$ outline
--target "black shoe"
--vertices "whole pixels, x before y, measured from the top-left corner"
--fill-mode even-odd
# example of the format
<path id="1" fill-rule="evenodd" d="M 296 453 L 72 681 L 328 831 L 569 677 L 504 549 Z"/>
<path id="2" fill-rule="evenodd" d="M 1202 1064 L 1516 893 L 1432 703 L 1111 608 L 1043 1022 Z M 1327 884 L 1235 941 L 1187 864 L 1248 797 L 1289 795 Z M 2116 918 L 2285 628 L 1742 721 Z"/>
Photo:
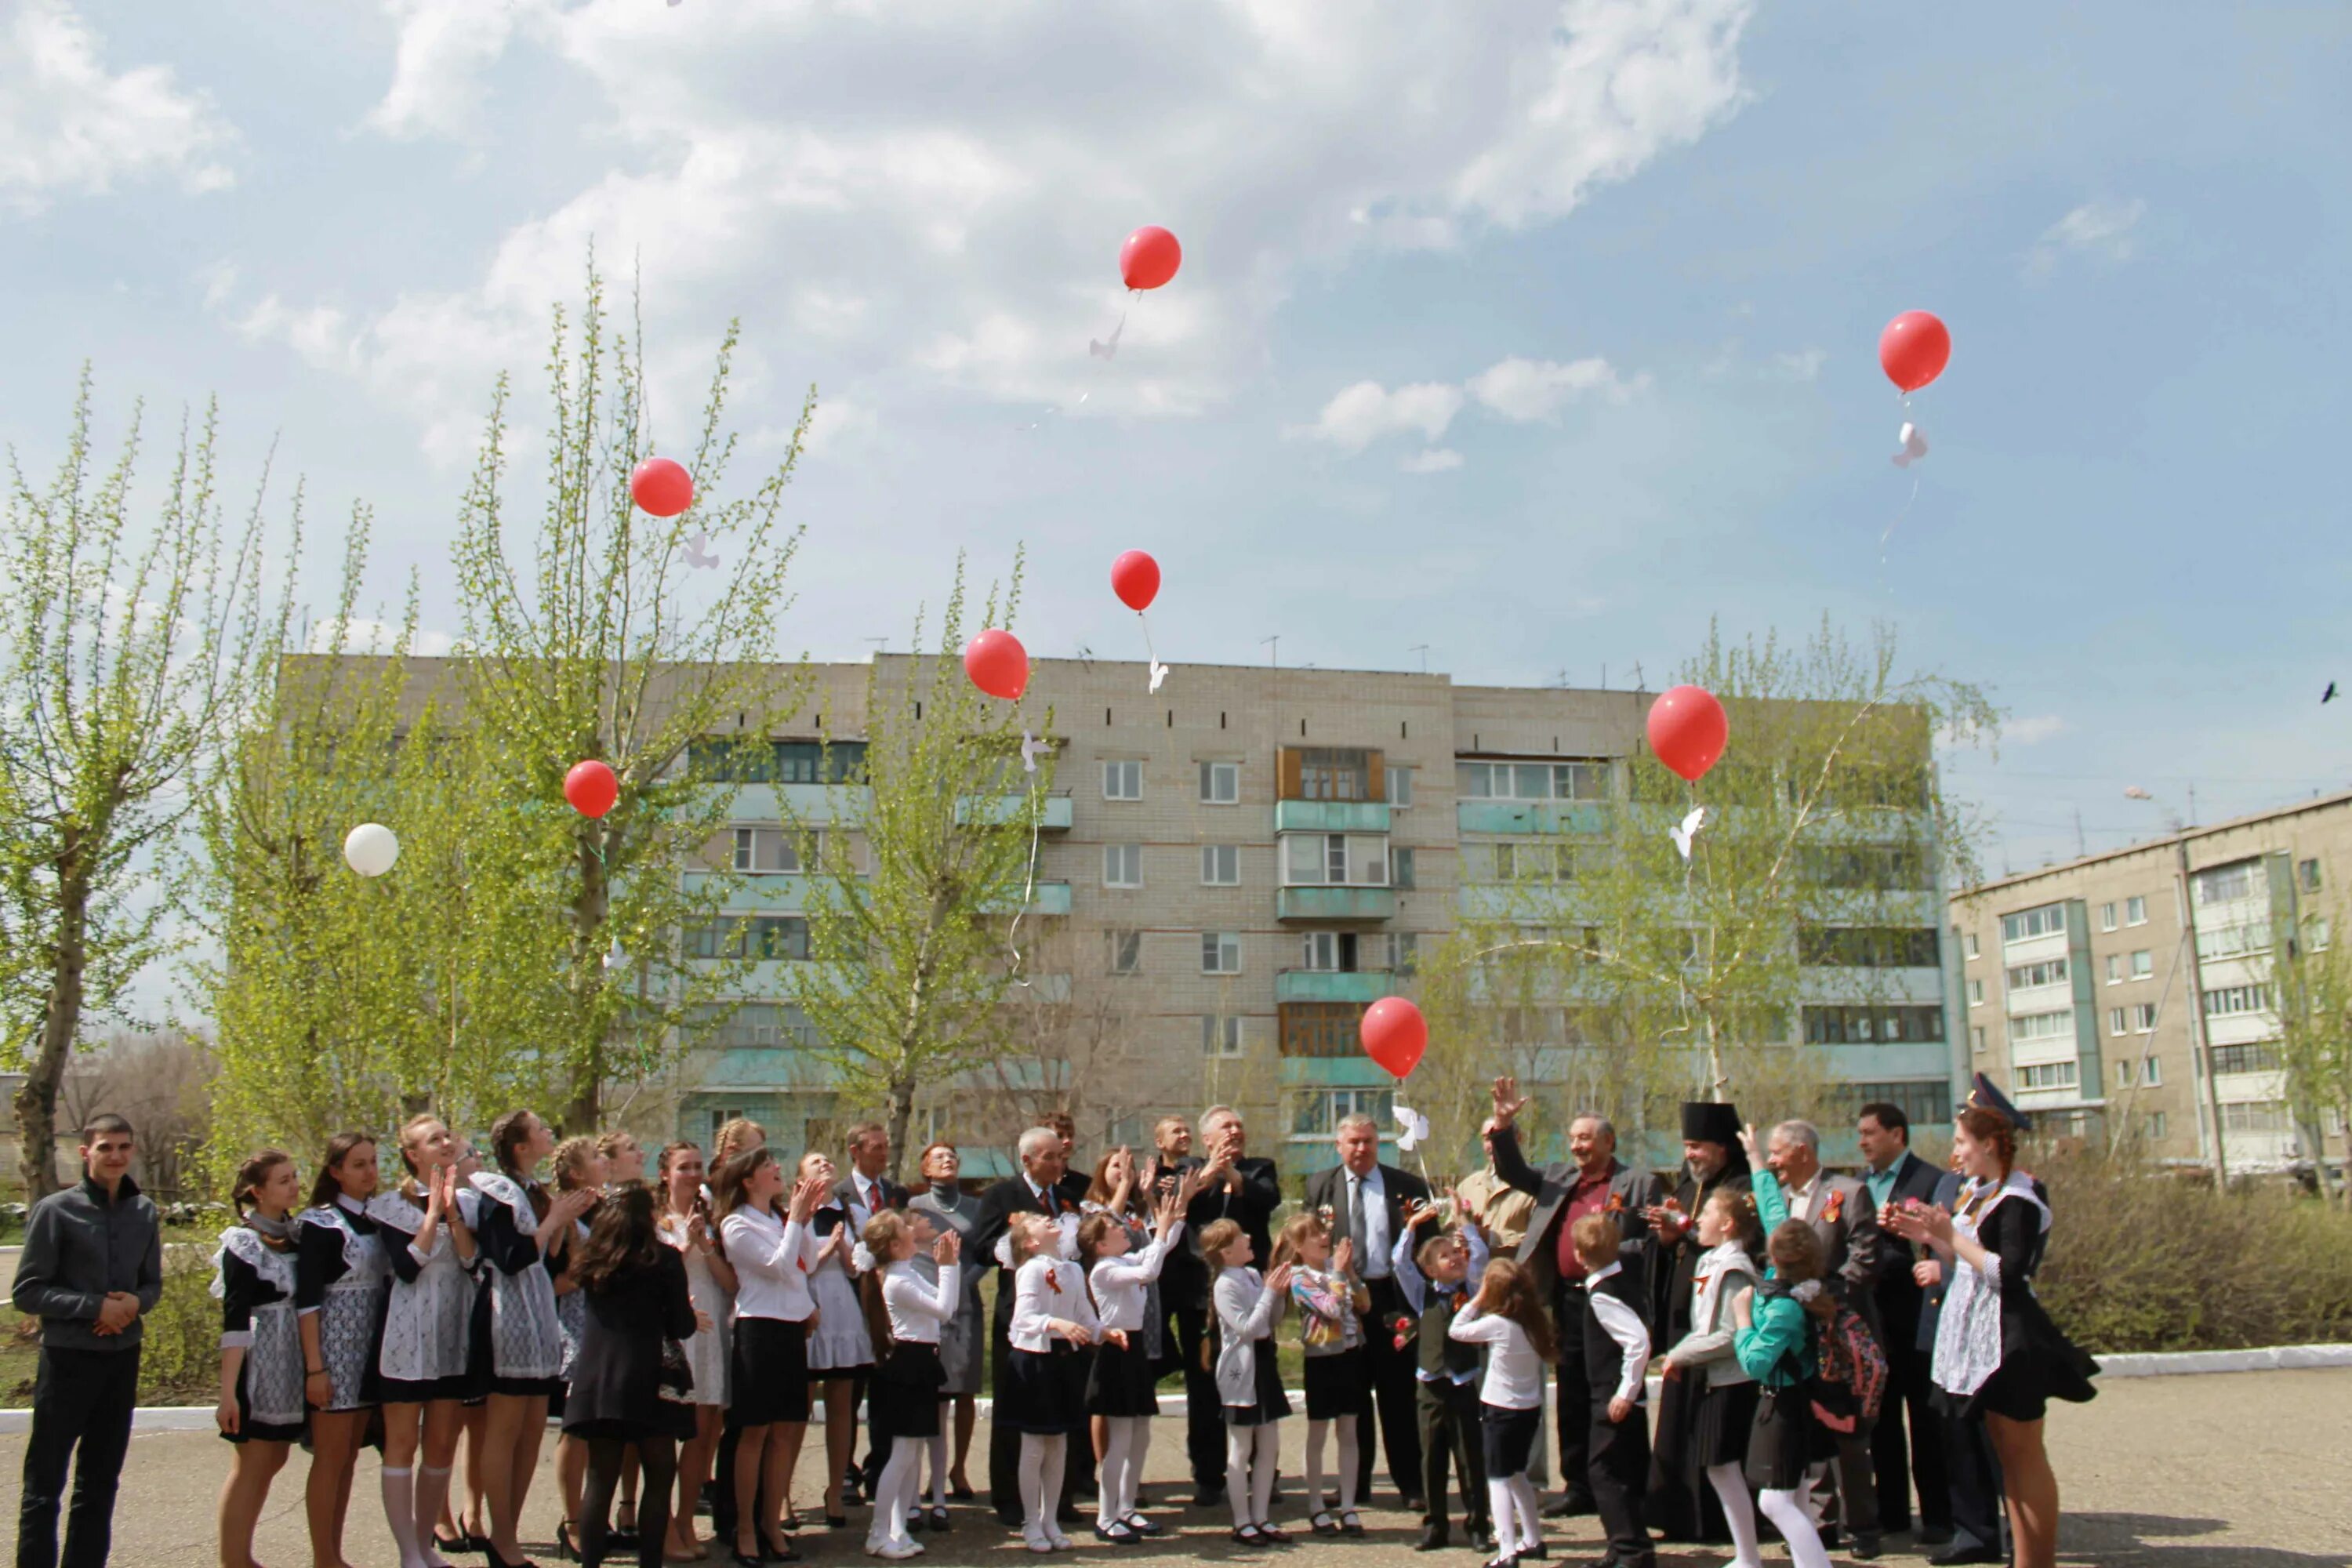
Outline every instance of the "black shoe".
<path id="1" fill-rule="evenodd" d="M 1226 1492 L 1223 1487 L 1197 1489 L 1192 1499 L 1190 1506 L 1200 1509 L 1223 1509 L 1226 1504 Z"/>
<path id="2" fill-rule="evenodd" d="M 845 1530 L 848 1528 L 849 1522 L 845 1514 L 826 1514 L 824 1520 L 828 1530 Z M 844 1507 L 850 1506 L 845 1501 Z"/>
<path id="3" fill-rule="evenodd" d="M 1867 1561 L 1874 1560 L 1881 1556 L 1883 1551 L 1882 1537 L 1878 1532 L 1864 1532 L 1857 1531 L 1854 1534 L 1848 1553 L 1857 1560 Z"/>
<path id="4" fill-rule="evenodd" d="M 1270 1544 L 1255 1525 L 1244 1525 L 1233 1529 L 1230 1538 L 1237 1543 L 1246 1546 L 1256 1547 Z"/>
<path id="5" fill-rule="evenodd" d="M 1316 1511 L 1310 1519 L 1309 1527 L 1312 1533 L 1318 1536 L 1338 1536 L 1340 1532 L 1340 1526 L 1328 1510 Z"/>
<path id="6" fill-rule="evenodd" d="M 1066 1507 L 1058 1508 L 1055 1515 L 1056 1522 L 1063 1524 L 1079 1524 L 1087 1522 L 1087 1516 L 1074 1507 Z"/>
<path id="7" fill-rule="evenodd" d="M 1533 1547 L 1526 1549 L 1516 1554 L 1519 1560 L 1549 1560 L 1549 1546 L 1539 1539 Z M 1615 1560 L 1613 1554 L 1602 1561 L 1611 1568 L 1614 1568 Z"/>
<path id="8" fill-rule="evenodd" d="M 1339 1527 L 1342 1534 L 1349 1537 L 1361 1538 L 1367 1533 L 1356 1509 L 1342 1510 Z"/>
<path id="9" fill-rule="evenodd" d="M 1494 1550 L 1497 1542 L 1490 1525 L 1481 1522 L 1468 1526 L 1466 1532 L 1466 1542 L 1474 1550 L 1484 1551 Z"/>
<path id="10" fill-rule="evenodd" d="M 788 1542 L 763 1542 L 761 1555 L 763 1562 L 772 1563 L 786 1563 L 802 1561 L 801 1554 Z"/>
<path id="11" fill-rule="evenodd" d="M 1155 1537 L 1166 1533 L 1166 1528 L 1139 1513 L 1129 1513 L 1121 1522 L 1129 1529 L 1145 1537 Z"/>
<path id="12" fill-rule="evenodd" d="M 1405 1494 L 1402 1498 L 1399 1505 L 1402 1510 L 1417 1515 L 1427 1512 L 1424 1500 L 1417 1495 Z"/>
<path id="13" fill-rule="evenodd" d="M 1017 1510 L 998 1509 L 993 1511 L 998 1521 L 1005 1527 L 1018 1530 L 1023 1527 L 1024 1521 L 1024 1515 Z"/>
<path id="14" fill-rule="evenodd" d="M 1590 1493 L 1580 1493 L 1571 1491 L 1541 1509 L 1541 1517 L 1547 1519 L 1559 1519 L 1595 1514 L 1598 1510 Z"/>
<path id="15" fill-rule="evenodd" d="M 1959 1564 L 1985 1564 L 1999 1565 L 2007 1563 L 2007 1558 L 1996 1549 L 1980 1545 L 1954 1545 L 1927 1558 L 1928 1563 L 1941 1568 Z"/>
<path id="16" fill-rule="evenodd" d="M 1949 1545 L 1955 1538 L 1955 1531 L 1949 1527 L 1923 1526 L 1913 1533 L 1913 1545 L 1920 1547 L 1935 1548 Z"/>
<path id="17" fill-rule="evenodd" d="M 1129 1547 L 1141 1546 L 1144 1539 L 1140 1534 L 1129 1529 L 1122 1522 L 1107 1527 L 1097 1523 L 1093 1528 L 1093 1533 L 1097 1539 L 1111 1544 Z"/>
<path id="18" fill-rule="evenodd" d="M 950 1517 L 946 1506 L 935 1504 L 929 1507 L 927 1528 L 935 1534 L 944 1534 L 951 1530 Z"/>
<path id="19" fill-rule="evenodd" d="M 1415 1552 L 1428 1552 L 1444 1549 L 1450 1544 L 1449 1529 L 1445 1524 L 1433 1523 L 1424 1528 L 1414 1547 Z"/>

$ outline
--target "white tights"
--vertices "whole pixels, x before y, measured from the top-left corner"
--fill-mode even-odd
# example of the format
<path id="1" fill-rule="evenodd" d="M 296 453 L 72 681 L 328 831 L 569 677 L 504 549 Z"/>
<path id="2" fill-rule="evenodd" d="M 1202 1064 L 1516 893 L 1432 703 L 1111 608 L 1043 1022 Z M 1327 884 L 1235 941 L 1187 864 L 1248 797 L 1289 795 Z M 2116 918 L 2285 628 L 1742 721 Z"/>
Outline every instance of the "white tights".
<path id="1" fill-rule="evenodd" d="M 1256 1426 L 1231 1425 L 1227 1426 L 1227 1493 L 1235 1528 L 1268 1523 L 1279 1447 L 1279 1424 L 1269 1423 Z"/>
<path id="2" fill-rule="evenodd" d="M 1306 1447 L 1306 1478 L 1310 1514 L 1325 1512 L 1322 1460 L 1326 1434 L 1334 1426 L 1338 1428 L 1337 1461 L 1340 1510 L 1344 1512 L 1356 1509 L 1359 1459 L 1358 1418 L 1353 1415 L 1308 1422 Z"/>
<path id="3" fill-rule="evenodd" d="M 1706 1475 L 1722 1507 L 1736 1550 L 1735 1560 L 1725 1568 L 1763 1568 L 1755 1516 L 1741 1465 L 1733 1461 L 1706 1467 Z"/>
<path id="4" fill-rule="evenodd" d="M 1066 1459 L 1066 1436 L 1023 1433 L 1019 1460 L 1019 1482 L 1024 1511 L 1024 1535 L 1052 1537 L 1056 1534 L 1055 1516 L 1059 1507 Z"/>
<path id="5" fill-rule="evenodd" d="M 923 1439 L 895 1438 L 876 1485 L 869 1541 L 902 1542 L 909 1539 L 906 1522 L 908 1509 L 919 1506 L 919 1466 Z"/>
<path id="6" fill-rule="evenodd" d="M 1507 1478 L 1488 1478 L 1487 1486 L 1497 1557 L 1506 1560 L 1541 1545 L 1538 1496 L 1528 1474 L 1524 1471 Z"/>
<path id="7" fill-rule="evenodd" d="M 949 1500 L 950 1435 L 953 1429 L 954 1405 L 950 1400 L 940 1405 L 940 1432 L 926 1442 L 929 1477 L 928 1490 L 929 1502 L 936 1507 L 946 1507 Z M 919 1488 L 919 1498 L 923 1494 Z"/>
<path id="8" fill-rule="evenodd" d="M 1794 1568 L 1831 1568 L 1831 1562 L 1800 1488 L 1785 1489 L 1765 1489 L 1759 1493 L 1759 1505 L 1768 1519 L 1779 1529 L 1788 1545 Z"/>
<path id="9" fill-rule="evenodd" d="M 1136 1512 L 1140 1482 L 1150 1441 L 1150 1418 L 1140 1416 L 1106 1416 L 1106 1447 L 1099 1468 L 1097 1525 L 1107 1530 Z"/>

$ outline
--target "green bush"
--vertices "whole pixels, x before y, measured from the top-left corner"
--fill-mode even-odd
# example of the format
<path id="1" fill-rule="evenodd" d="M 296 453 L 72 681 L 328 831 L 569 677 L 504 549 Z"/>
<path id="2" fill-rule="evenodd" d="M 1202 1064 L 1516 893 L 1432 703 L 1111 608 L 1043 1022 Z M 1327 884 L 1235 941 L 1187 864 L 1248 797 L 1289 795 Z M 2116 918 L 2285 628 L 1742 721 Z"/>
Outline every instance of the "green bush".
<path id="1" fill-rule="evenodd" d="M 208 1291 L 213 1271 L 209 1248 L 177 1247 L 166 1249 L 163 1288 L 156 1308 L 143 1318 L 139 1402 L 142 1405 L 214 1405 L 218 1399 L 220 1357 L 221 1304 Z"/>
<path id="2" fill-rule="evenodd" d="M 2197 1175 L 2170 1173 L 2126 1153 L 2109 1161 L 2092 1150 L 2037 1155 L 2027 1163 L 2049 1185 L 2055 1225 L 2035 1289 L 2058 1323 L 2078 1342 L 2095 1352 L 2209 1350 L 2352 1340 L 2352 1216 L 2306 1195 L 2277 1187 L 2219 1192 Z"/>

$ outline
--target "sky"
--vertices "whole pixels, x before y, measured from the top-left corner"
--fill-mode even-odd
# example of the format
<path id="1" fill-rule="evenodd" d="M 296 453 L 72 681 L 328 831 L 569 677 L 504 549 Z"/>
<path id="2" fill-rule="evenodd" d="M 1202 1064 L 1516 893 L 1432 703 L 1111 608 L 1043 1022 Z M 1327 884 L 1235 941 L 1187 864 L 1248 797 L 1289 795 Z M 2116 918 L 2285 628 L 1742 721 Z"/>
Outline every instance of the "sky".
<path id="1" fill-rule="evenodd" d="M 421 572 L 428 632 L 451 631 L 446 548 L 495 376 L 510 371 L 529 440 L 551 305 L 576 300 L 590 245 L 643 317 L 656 440 L 685 444 L 720 333 L 742 322 L 730 416 L 745 439 L 739 482 L 781 458 L 807 389 L 820 399 L 787 514 L 807 531 L 776 653 L 856 659 L 945 591 L 959 551 L 985 580 L 1028 554 L 1022 634 L 1034 655 L 1140 656 L 1106 573 L 1121 550 L 1151 550 L 1167 575 L 1151 631 L 1165 660 L 1297 665 L 1443 670 L 1467 683 L 1658 685 L 1706 636 L 1893 625 L 1910 667 L 1983 684 L 2010 716 L 1999 753 L 1951 757 L 1948 785 L 1987 814 L 1991 871 L 2122 845 L 2181 814 L 2206 822 L 2346 785 L 2352 666 L 2344 644 L 2347 226 L 2352 224 L 2352 11 L 2336 5 L 1853 5 L 1818 0 L 1493 0 L 1470 7 L 1374 0 L 381 0 L 372 3 L 13 0 L 0 10 L 0 435 L 33 477 L 56 463 L 78 370 L 92 366 L 103 434 L 218 396 L 236 482 L 304 477 L 312 538 L 300 576 L 330 596 L 340 514 L 361 500 L 377 516 L 369 592 L 387 605 Z M 1881 324 L 1913 308 L 1950 323 L 1951 367 L 1912 404 L 1931 453 L 1910 471 L 1890 466 L 1903 412 L 1874 356 Z M 1176 280 L 1129 301 L 1116 274 L 1119 242 L 1150 222 L 1184 244 Z"/>

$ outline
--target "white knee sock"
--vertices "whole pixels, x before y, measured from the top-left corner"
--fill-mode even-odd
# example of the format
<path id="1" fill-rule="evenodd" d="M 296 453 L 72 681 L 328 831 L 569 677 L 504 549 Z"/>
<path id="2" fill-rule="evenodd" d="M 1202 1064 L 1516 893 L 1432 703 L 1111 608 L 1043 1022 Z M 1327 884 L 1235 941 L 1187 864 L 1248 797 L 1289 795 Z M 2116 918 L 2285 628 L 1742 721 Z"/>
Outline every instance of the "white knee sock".
<path id="1" fill-rule="evenodd" d="M 1262 1526 L 1268 1525 L 1279 1453 L 1278 1425 L 1270 1424 L 1260 1429 L 1252 1458 L 1251 1495 L 1255 1522 Z"/>
<path id="2" fill-rule="evenodd" d="M 1337 1464 L 1340 1506 L 1343 1512 L 1355 1509 L 1357 1502 L 1360 1456 L 1358 1432 L 1360 1420 L 1355 1415 L 1337 1417 L 1334 1423 L 1337 1432 Z"/>
<path id="3" fill-rule="evenodd" d="M 919 1439 L 895 1438 L 877 1485 L 870 1534 L 877 1540 L 901 1543 L 909 1538 L 906 1524 L 907 1511 L 915 1503 L 920 1450 Z"/>
<path id="4" fill-rule="evenodd" d="M 1706 1475 L 1723 1509 L 1735 1544 L 1736 1557 L 1726 1568 L 1762 1568 L 1760 1548 L 1753 1508 L 1740 1464 L 1727 1462 L 1707 1467 Z"/>
<path id="5" fill-rule="evenodd" d="M 1831 1561 L 1802 1499 L 1797 1489 L 1764 1489 L 1758 1500 L 1763 1512 L 1780 1531 L 1787 1543 L 1794 1568 L 1831 1568 Z"/>
<path id="6" fill-rule="evenodd" d="M 1250 1479 L 1256 1427 L 1229 1425 L 1226 1429 L 1227 1451 L 1226 1488 L 1229 1505 L 1234 1528 L 1238 1529 L 1255 1522 L 1251 1511 Z"/>
<path id="7" fill-rule="evenodd" d="M 1066 1436 L 1055 1435 L 1045 1437 L 1041 1475 L 1042 1518 L 1044 1533 L 1058 1541 L 1061 1537 L 1057 1518 L 1066 1474 L 1068 1439 Z"/>
<path id="8" fill-rule="evenodd" d="M 1538 1499 L 1529 1476 L 1525 1471 L 1507 1479 L 1506 1483 L 1514 1500 L 1518 1532 L 1517 1550 L 1528 1550 L 1540 1546 L 1541 1537 Z"/>
<path id="9" fill-rule="evenodd" d="M 1516 1553 L 1519 1540 L 1516 1513 L 1517 1502 L 1509 1480 L 1490 1477 L 1486 1482 L 1497 1559 L 1507 1559 Z"/>
<path id="10" fill-rule="evenodd" d="M 948 1502 L 950 1445 L 953 1415 L 953 1402 L 942 1402 L 940 1406 L 940 1432 L 928 1440 L 926 1446 L 929 1472 L 929 1498 L 932 1505 L 944 1508 Z"/>
<path id="11" fill-rule="evenodd" d="M 1045 1498 L 1041 1508 L 1046 1446 L 1051 1439 L 1041 1434 L 1024 1433 L 1021 1435 L 1018 1478 L 1024 1511 L 1024 1535 L 1040 1535 L 1045 1512 L 1057 1507 L 1057 1496 Z"/>
<path id="12" fill-rule="evenodd" d="M 1131 1444 L 1123 1489 L 1123 1518 L 1134 1515 L 1139 1510 L 1140 1481 L 1144 1473 L 1151 1439 L 1151 1419 L 1148 1416 L 1130 1418 Z"/>
<path id="13" fill-rule="evenodd" d="M 1322 1467 L 1326 1439 L 1332 1421 L 1309 1419 L 1307 1426 L 1305 1451 L 1305 1476 L 1310 1517 L 1325 1512 L 1325 1493 Z"/>
<path id="14" fill-rule="evenodd" d="M 387 1467 L 381 1470 L 382 1497 L 388 1525 L 399 1549 L 402 1568 L 423 1568 L 423 1560 L 418 1543 L 413 1470 Z"/>
<path id="15" fill-rule="evenodd" d="M 449 1493 L 451 1471 L 446 1468 L 421 1467 L 415 1472 L 414 1510 L 412 1514 L 417 1536 L 420 1560 L 429 1568 L 455 1568 L 436 1548 L 436 1528 Z"/>

